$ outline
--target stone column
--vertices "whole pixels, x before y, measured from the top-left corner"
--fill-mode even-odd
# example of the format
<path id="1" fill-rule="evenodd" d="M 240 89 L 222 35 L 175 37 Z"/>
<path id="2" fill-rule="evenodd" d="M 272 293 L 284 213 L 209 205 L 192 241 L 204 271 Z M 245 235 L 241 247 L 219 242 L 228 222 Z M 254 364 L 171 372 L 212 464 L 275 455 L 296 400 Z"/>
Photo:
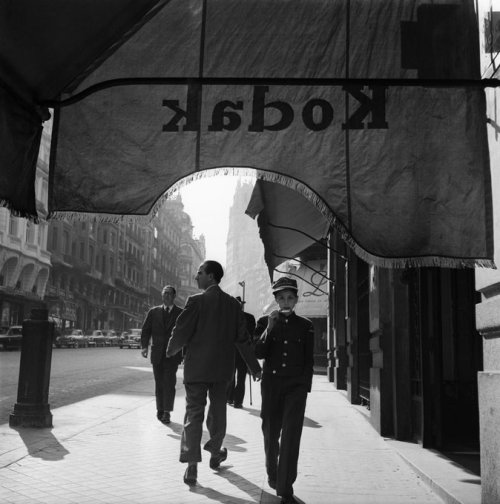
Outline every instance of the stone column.
<path id="1" fill-rule="evenodd" d="M 23 331 L 17 401 L 9 419 L 9 426 L 14 427 L 25 427 L 48 428 L 52 427 L 52 416 L 48 402 L 48 397 L 50 377 L 54 323 L 48 321 L 48 310 L 42 309 L 33 309 L 31 313 L 31 318 L 23 321 Z"/>
<path id="2" fill-rule="evenodd" d="M 480 422 L 481 479 L 482 504 L 496 504 L 500 502 L 500 480 L 499 476 L 500 460 L 500 296 L 497 295 L 476 305 L 476 325 L 478 330 L 483 338 L 483 365 L 484 371 L 478 373 L 479 418 Z"/>

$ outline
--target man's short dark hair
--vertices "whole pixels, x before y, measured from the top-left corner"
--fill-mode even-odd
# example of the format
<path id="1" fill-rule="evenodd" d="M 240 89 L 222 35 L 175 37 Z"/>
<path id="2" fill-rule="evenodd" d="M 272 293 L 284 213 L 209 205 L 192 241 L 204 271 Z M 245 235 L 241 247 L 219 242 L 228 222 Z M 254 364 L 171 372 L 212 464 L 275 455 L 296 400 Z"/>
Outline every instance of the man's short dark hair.
<path id="1" fill-rule="evenodd" d="M 222 268 L 221 264 L 216 261 L 210 260 L 208 260 L 203 263 L 204 265 L 204 269 L 206 274 L 213 274 L 213 276 L 214 280 L 218 283 L 220 282 L 224 274 L 223 268 Z"/>
<path id="2" fill-rule="evenodd" d="M 176 295 L 176 290 L 174 286 L 170 285 L 167 285 L 163 287 L 162 292 L 162 293 L 167 290 L 173 290 L 174 295 Z"/>

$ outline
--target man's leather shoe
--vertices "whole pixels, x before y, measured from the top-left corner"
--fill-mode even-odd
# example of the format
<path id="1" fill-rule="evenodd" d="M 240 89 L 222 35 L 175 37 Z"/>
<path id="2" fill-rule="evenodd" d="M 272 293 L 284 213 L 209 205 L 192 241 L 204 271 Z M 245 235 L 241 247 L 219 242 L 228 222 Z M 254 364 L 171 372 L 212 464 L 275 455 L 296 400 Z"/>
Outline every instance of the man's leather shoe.
<path id="1" fill-rule="evenodd" d="M 271 478 L 268 478 L 268 484 L 271 488 L 275 490 L 276 488 L 276 480 Z"/>
<path id="2" fill-rule="evenodd" d="M 166 412 L 168 411 L 164 412 L 162 418 L 161 417 L 161 422 L 165 424 L 169 424 L 171 421 L 170 416 L 170 412 Z"/>
<path id="3" fill-rule="evenodd" d="M 213 454 L 210 459 L 210 463 L 209 464 L 211 469 L 216 469 L 221 465 L 219 464 L 227 459 L 227 450 L 226 448 L 222 448 L 217 454 Z"/>
<path id="4" fill-rule="evenodd" d="M 234 406 L 235 409 L 239 409 L 243 408 L 243 407 L 242 403 L 235 403 Z"/>
<path id="5" fill-rule="evenodd" d="M 157 413 L 157 418 L 160 422 L 161 421 L 164 413 L 162 410 L 158 410 Z"/>
<path id="6" fill-rule="evenodd" d="M 188 485 L 195 485 L 197 481 L 197 465 L 188 465 L 184 475 L 184 483 Z"/>

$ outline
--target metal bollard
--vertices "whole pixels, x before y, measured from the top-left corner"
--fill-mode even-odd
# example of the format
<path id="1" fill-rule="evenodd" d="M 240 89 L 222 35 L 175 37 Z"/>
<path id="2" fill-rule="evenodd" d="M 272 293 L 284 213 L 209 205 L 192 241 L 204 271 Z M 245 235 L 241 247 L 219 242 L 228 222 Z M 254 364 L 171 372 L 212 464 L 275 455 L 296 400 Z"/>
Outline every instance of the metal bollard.
<path id="1" fill-rule="evenodd" d="M 52 416 L 48 402 L 52 351 L 52 343 L 55 323 L 48 320 L 48 310 L 42 309 L 32 309 L 30 319 L 23 320 L 23 333 L 19 376 L 17 401 L 9 418 L 9 426 L 14 427 L 25 427 L 48 428 L 52 427 Z"/>

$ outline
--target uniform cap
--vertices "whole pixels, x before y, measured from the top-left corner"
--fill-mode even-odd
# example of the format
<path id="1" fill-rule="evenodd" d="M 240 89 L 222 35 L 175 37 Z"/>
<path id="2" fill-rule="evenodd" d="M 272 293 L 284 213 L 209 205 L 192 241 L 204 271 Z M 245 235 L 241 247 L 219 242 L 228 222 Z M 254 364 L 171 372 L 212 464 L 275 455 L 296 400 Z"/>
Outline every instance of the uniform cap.
<path id="1" fill-rule="evenodd" d="M 272 288 L 273 294 L 274 294 L 280 291 L 288 289 L 298 292 L 297 281 L 289 277 L 281 277 L 272 284 Z"/>

